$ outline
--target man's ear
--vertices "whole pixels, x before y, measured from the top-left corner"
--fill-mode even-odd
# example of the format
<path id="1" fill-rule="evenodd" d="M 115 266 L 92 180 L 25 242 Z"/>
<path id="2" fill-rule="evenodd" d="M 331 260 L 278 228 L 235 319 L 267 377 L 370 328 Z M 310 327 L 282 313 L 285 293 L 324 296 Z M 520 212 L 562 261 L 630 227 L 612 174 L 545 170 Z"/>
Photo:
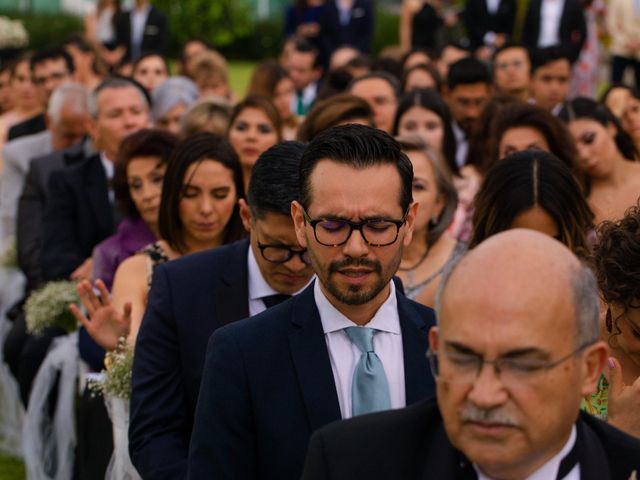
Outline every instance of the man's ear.
<path id="1" fill-rule="evenodd" d="M 252 219 L 251 210 L 247 203 L 245 199 L 238 199 L 239 209 L 239 214 L 241 218 L 244 227 L 247 232 L 251 232 Z"/>
<path id="2" fill-rule="evenodd" d="M 598 381 L 605 367 L 609 350 L 605 342 L 599 341 L 586 348 L 582 358 L 583 364 L 582 395 L 585 396 L 590 394 L 596 391 Z"/>
<path id="3" fill-rule="evenodd" d="M 296 236 L 299 243 L 302 248 L 307 248 L 307 241 L 305 233 L 305 227 L 306 221 L 304 217 L 304 210 L 301 204 L 296 201 L 292 201 L 291 206 L 291 215 L 293 220 Z"/>
<path id="4" fill-rule="evenodd" d="M 433 326 L 429 331 L 428 337 L 429 343 L 429 349 L 434 353 L 438 351 L 438 347 L 439 331 L 437 326 Z"/>
<path id="5" fill-rule="evenodd" d="M 414 223 L 417 213 L 419 206 L 418 202 L 412 202 L 407 212 L 405 220 L 405 225 L 406 231 L 403 240 L 403 244 L 406 248 L 411 242 L 414 230 Z"/>

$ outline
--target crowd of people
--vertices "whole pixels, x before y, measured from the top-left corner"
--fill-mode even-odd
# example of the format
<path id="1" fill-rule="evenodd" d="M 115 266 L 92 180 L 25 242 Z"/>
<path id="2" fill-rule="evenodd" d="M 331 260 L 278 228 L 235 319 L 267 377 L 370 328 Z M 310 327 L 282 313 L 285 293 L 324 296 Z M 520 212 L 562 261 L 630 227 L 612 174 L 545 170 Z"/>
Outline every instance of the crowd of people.
<path id="1" fill-rule="evenodd" d="M 462 11 L 434 1 L 404 0 L 400 17 L 400 43 L 372 55 L 374 12 L 371 0 L 300 0 L 287 10 L 281 55 L 257 64 L 245 93 L 230 82 L 228 61 L 206 39 L 194 37 L 182 46 L 175 73 L 166 54 L 172 20 L 146 0 L 136 0 L 131 11 L 121 11 L 118 1 L 99 0 L 82 33 L 71 33 L 60 45 L 21 53 L 0 63 L 0 248 L 15 255 L 17 264 L 1 266 L 0 307 L 0 408 L 25 415 L 0 415 L 0 437 L 17 428 L 25 437 L 12 451 L 25 457 L 29 478 L 119 478 L 411 479 L 633 479 L 640 469 L 640 93 L 621 82 L 629 65 L 640 79 L 640 14 L 630 0 L 607 2 L 613 83 L 599 99 L 595 97 L 600 46 L 594 22 L 605 6 L 573 0 L 531 0 L 516 39 L 516 1 L 467 0 Z M 73 281 L 80 301 L 67 307 L 80 328 L 70 333 L 55 322 L 37 333 L 30 330 L 24 301 L 43 287 L 58 280 Z M 95 394 L 89 383 L 103 380 L 112 352 L 134 351 L 123 428 L 106 394 Z M 10 407 L 13 390 L 21 405 Z"/>

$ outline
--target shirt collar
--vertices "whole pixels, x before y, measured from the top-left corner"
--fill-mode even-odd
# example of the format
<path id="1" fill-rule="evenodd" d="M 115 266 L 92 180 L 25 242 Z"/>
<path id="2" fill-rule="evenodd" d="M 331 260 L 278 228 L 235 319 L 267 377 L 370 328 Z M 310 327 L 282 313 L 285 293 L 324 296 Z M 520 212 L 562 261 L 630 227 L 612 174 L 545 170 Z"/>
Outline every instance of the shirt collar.
<path id="1" fill-rule="evenodd" d="M 452 127 L 455 139 L 458 142 L 463 141 L 467 139 L 467 135 L 464 130 L 460 127 L 456 121 L 455 120 L 450 123 L 452 123 Z"/>
<path id="2" fill-rule="evenodd" d="M 314 294 L 316 305 L 318 309 L 323 328 L 325 334 L 345 329 L 345 328 L 357 325 L 349 319 L 333 306 L 322 291 L 319 281 L 314 284 Z M 373 328 L 377 330 L 397 334 L 401 334 L 397 304 L 396 289 L 393 281 L 391 281 L 389 296 L 381 306 L 366 327 Z"/>
<path id="3" fill-rule="evenodd" d="M 249 300 L 256 300 L 268 296 L 278 294 L 278 292 L 270 286 L 264 278 L 261 272 L 250 244 L 248 251 L 248 280 Z"/>
<path id="4" fill-rule="evenodd" d="M 100 159 L 102 164 L 105 171 L 105 174 L 108 180 L 112 180 L 114 175 L 114 165 L 112 161 L 108 158 L 104 152 L 100 152 Z"/>
<path id="5" fill-rule="evenodd" d="M 560 452 L 549 460 L 537 470 L 527 477 L 526 480 L 537 480 L 556 479 L 562 461 L 569 453 L 573 448 L 576 442 L 577 436 L 576 427 L 574 423 L 571 432 L 570 437 Z M 478 480 L 492 480 L 491 477 L 486 476 L 474 463 L 474 468 L 478 475 Z"/>

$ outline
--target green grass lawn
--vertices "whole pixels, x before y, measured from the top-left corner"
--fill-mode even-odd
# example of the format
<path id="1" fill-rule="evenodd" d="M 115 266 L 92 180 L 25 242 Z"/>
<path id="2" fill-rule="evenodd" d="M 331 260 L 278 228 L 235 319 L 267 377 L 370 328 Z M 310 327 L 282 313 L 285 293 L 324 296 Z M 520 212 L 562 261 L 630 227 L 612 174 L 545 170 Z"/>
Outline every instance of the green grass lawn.
<path id="1" fill-rule="evenodd" d="M 256 62 L 232 61 L 229 64 L 229 69 L 230 83 L 232 90 L 236 93 L 237 98 L 242 99 L 246 94 L 247 88 L 253 71 L 256 65 Z"/>
<path id="2" fill-rule="evenodd" d="M 22 462 L 14 458 L 8 456 L 0 452 L 0 480 L 22 480 L 26 478 L 25 470 Z"/>

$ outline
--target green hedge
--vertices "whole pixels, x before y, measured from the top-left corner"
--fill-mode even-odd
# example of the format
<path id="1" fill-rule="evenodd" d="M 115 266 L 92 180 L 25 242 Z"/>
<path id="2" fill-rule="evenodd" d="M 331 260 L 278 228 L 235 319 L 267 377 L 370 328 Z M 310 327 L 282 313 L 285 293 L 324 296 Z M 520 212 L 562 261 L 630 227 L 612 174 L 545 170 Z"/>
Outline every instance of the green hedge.
<path id="1" fill-rule="evenodd" d="M 29 35 L 29 48 L 35 50 L 60 44 L 69 34 L 83 31 L 83 19 L 77 16 L 62 14 L 35 14 L 11 11 L 4 11 L 0 10 L 0 15 L 4 15 L 13 19 L 17 19 L 21 20 Z"/>

